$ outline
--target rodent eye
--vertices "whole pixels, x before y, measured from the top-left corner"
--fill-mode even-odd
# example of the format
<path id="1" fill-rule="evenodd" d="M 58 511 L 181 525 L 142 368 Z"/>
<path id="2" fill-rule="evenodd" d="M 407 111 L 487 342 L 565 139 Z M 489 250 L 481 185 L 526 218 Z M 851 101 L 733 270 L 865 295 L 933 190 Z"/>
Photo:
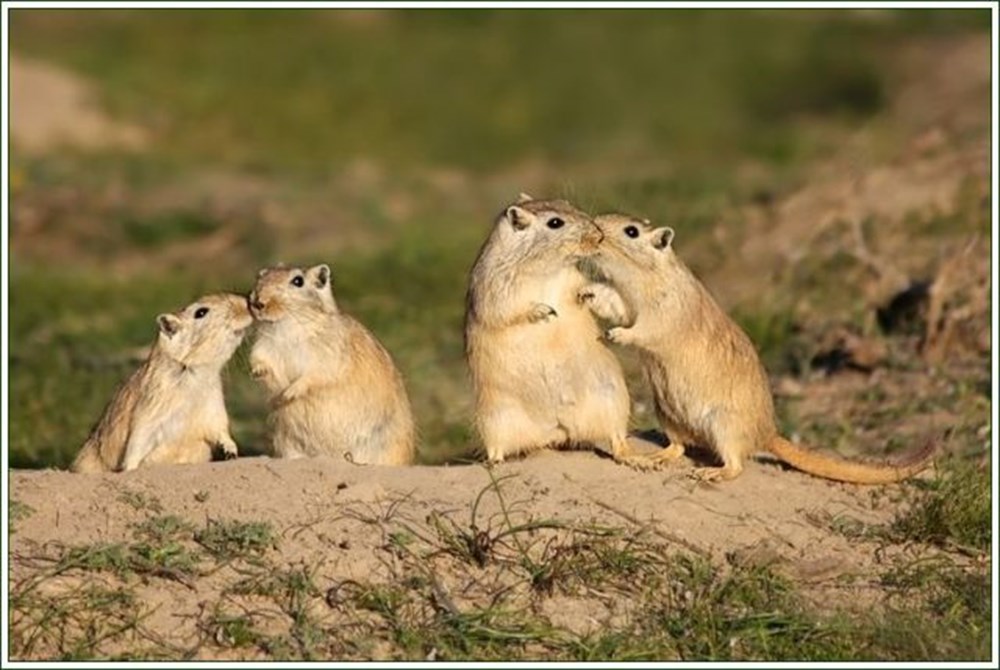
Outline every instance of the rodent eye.
<path id="1" fill-rule="evenodd" d="M 194 318 L 196 319 L 200 319 L 206 316 L 209 312 L 209 308 L 205 307 L 201 307 L 195 311 Z"/>
<path id="2" fill-rule="evenodd" d="M 291 284 L 297 287 L 301 287 L 304 286 L 304 277 L 300 275 L 295 277 L 291 280 Z"/>
<path id="3" fill-rule="evenodd" d="M 547 227 L 551 229 L 557 229 L 563 227 L 565 223 L 564 220 L 558 217 L 554 217 L 549 219 L 546 223 Z"/>
<path id="4" fill-rule="evenodd" d="M 629 226 L 624 229 L 624 233 L 631 238 L 637 238 L 639 235 L 639 229 L 635 226 Z"/>

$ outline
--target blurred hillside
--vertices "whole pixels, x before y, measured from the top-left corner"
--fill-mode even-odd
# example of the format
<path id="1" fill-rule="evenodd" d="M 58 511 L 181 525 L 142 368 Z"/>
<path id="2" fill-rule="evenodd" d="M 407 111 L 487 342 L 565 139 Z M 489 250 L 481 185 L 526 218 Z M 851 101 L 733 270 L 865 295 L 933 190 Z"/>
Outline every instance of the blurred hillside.
<path id="1" fill-rule="evenodd" d="M 11 12 L 12 67 L 10 453 L 14 466 L 66 465 L 115 387 L 154 336 L 153 317 L 212 289 L 247 290 L 259 265 L 330 261 L 339 299 L 383 339 L 407 376 L 428 461 L 466 452 L 472 443 L 461 334 L 465 274 L 496 211 L 520 191 L 571 198 L 586 209 L 637 211 L 678 229 L 678 245 L 721 298 L 741 316 L 777 373 L 805 374 L 784 363 L 796 332 L 843 321 L 871 334 L 864 288 L 870 272 L 835 225 L 839 219 L 865 222 L 866 245 L 889 257 L 904 278 L 933 277 L 941 251 L 989 230 L 986 172 L 989 112 L 989 11 L 372 10 L 17 10 Z M 239 355 L 231 367 L 229 405 L 237 440 L 251 453 L 263 449 L 263 402 Z M 635 423 L 647 427 L 652 420 L 640 399 Z"/>

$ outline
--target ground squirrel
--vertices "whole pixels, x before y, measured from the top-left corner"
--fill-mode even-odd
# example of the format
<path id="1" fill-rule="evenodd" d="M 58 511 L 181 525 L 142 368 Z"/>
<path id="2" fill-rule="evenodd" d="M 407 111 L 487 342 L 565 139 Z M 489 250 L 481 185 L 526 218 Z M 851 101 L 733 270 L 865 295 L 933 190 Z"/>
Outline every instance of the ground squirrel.
<path id="1" fill-rule="evenodd" d="M 145 362 L 120 386 L 71 466 L 74 472 L 96 472 L 134 469 L 155 464 L 208 462 L 215 455 L 224 458 L 236 458 L 237 446 L 230 435 L 221 379 L 221 370 L 240 343 L 246 330 L 252 323 L 245 297 L 229 294 L 207 295 L 176 313 L 158 315 L 159 334 Z"/>
<path id="2" fill-rule="evenodd" d="M 810 474 L 844 482 L 871 484 L 896 482 L 919 472 L 929 464 L 935 445 L 931 444 L 898 465 L 849 462 L 797 446 L 778 435 L 769 380 L 749 336 L 732 321 L 699 280 L 675 254 L 672 247 L 674 232 L 669 228 L 652 228 L 647 221 L 612 213 L 594 219 L 605 235 L 593 259 L 624 299 L 624 304 L 615 302 L 616 294 L 589 301 L 596 314 L 608 316 L 631 312 L 632 326 L 611 328 L 606 334 L 607 340 L 639 349 L 645 371 L 654 394 L 657 416 L 673 444 L 649 460 L 651 465 L 683 455 L 684 443 L 711 448 L 724 466 L 700 469 L 697 476 L 708 480 L 731 479 L 739 475 L 747 458 L 760 451 L 769 452 L 787 464 Z"/>
<path id="3" fill-rule="evenodd" d="M 389 353 L 361 323 L 339 310 L 332 292 L 330 268 L 325 263 L 308 268 L 276 267 L 261 269 L 249 305 L 257 324 L 255 341 L 250 352 L 251 372 L 271 394 L 269 419 L 275 456 L 290 458 L 337 453 L 356 463 L 401 465 L 413 462 L 415 450 L 414 424 L 404 382 Z"/>
<path id="4" fill-rule="evenodd" d="M 614 353 L 600 341 L 599 327 L 581 300 L 591 286 L 575 265 L 578 256 L 594 248 L 602 236 L 590 217 L 563 200 L 536 200 L 523 194 L 518 202 L 502 210 L 470 273 L 465 322 L 465 345 L 475 393 L 475 422 L 489 461 L 498 462 L 518 453 L 550 446 L 585 444 L 610 447 L 615 460 L 627 462 L 634 457 L 627 442 L 630 401 L 623 373 Z"/>

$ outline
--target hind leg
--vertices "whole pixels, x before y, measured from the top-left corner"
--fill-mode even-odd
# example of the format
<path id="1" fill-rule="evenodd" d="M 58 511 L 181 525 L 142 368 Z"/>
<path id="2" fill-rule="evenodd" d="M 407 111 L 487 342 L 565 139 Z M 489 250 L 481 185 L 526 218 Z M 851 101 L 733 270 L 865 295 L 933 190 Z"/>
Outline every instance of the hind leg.
<path id="1" fill-rule="evenodd" d="M 710 482 L 732 480 L 742 473 L 744 465 L 744 454 L 749 453 L 741 442 L 728 442 L 723 449 L 716 448 L 716 452 L 723 461 L 723 467 L 706 467 L 696 468 L 693 477 L 701 481 Z"/>
<path id="2" fill-rule="evenodd" d="M 479 420 L 479 429 L 488 461 L 492 463 L 500 463 L 510 456 L 567 442 L 569 437 L 566 432 L 554 421 L 548 425 L 538 418 L 531 416 L 520 407 L 512 404 L 484 413 Z"/>
<path id="3" fill-rule="evenodd" d="M 621 464 L 641 471 L 658 469 L 664 465 L 680 458 L 684 455 L 684 447 L 680 444 L 672 444 L 653 454 L 642 454 L 635 451 L 625 438 L 612 439 L 612 455 L 615 461 Z"/>
<path id="4" fill-rule="evenodd" d="M 685 448 L 683 443 L 676 442 L 672 441 L 670 445 L 656 453 L 649 456 L 649 459 L 656 464 L 666 464 L 677 460 L 683 457 L 685 453 Z"/>
<path id="5" fill-rule="evenodd" d="M 675 445 L 679 446 L 683 451 L 683 447 L 687 445 L 695 445 L 698 441 L 689 433 L 677 424 L 670 421 L 662 417 L 660 421 L 662 428 L 670 440 L 671 446 Z"/>
<path id="6" fill-rule="evenodd" d="M 705 467 L 697 468 L 694 472 L 694 478 L 700 481 L 712 483 L 713 482 L 730 480 L 736 478 L 742 471 L 743 467 L 741 466 Z"/>
<path id="7" fill-rule="evenodd" d="M 212 449 L 206 442 L 199 440 L 194 442 L 165 444 L 159 446 L 152 451 L 140 462 L 139 467 L 143 468 L 151 466 L 169 464 L 190 464 L 211 462 L 212 458 Z"/>

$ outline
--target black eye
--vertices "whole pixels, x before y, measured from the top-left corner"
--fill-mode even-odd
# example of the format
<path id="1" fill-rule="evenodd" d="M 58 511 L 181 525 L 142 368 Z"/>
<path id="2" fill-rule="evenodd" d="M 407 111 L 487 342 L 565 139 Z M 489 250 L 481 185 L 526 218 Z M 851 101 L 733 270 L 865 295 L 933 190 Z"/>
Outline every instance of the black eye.
<path id="1" fill-rule="evenodd" d="M 200 319 L 206 316 L 209 312 L 209 308 L 205 307 L 200 307 L 195 311 L 194 318 L 196 319 Z"/>
<path id="2" fill-rule="evenodd" d="M 547 227 L 551 229 L 557 229 L 563 227 L 565 223 L 564 220 L 558 217 L 553 217 L 546 222 Z"/>
<path id="3" fill-rule="evenodd" d="M 624 233 L 631 238 L 637 238 L 639 235 L 639 231 L 637 227 L 633 226 L 629 226 L 624 229 Z"/>
<path id="4" fill-rule="evenodd" d="M 295 277 L 291 280 L 291 284 L 297 287 L 301 287 L 304 286 L 304 279 L 301 275 Z"/>

